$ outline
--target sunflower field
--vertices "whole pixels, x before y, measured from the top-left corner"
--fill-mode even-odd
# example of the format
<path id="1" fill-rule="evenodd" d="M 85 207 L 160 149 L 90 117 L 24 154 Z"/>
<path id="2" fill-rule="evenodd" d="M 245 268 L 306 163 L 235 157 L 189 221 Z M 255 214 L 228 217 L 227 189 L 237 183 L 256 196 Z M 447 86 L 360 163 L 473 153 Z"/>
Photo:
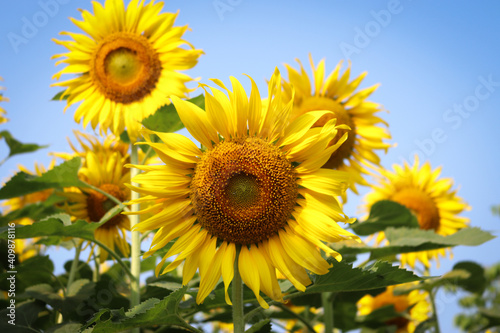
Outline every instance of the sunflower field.
<path id="1" fill-rule="evenodd" d="M 73 122 L 66 149 L 48 147 L 43 135 L 35 144 L 10 128 L 10 121 L 9 78 L 1 83 L 0 112 L 1 165 L 5 176 L 0 187 L 0 327 L 2 332 L 105 332 L 256 332 L 360 332 L 364 333 L 445 332 L 440 312 L 452 303 L 441 296 L 452 295 L 456 310 L 453 327 L 464 332 L 500 332 L 500 262 L 497 253 L 485 253 L 494 263 L 486 265 L 474 255 L 456 261 L 452 253 L 491 244 L 498 232 L 471 218 L 471 201 L 453 175 L 453 169 L 435 165 L 427 152 L 451 134 L 435 127 L 430 139 L 415 140 L 420 150 L 390 167 L 383 160 L 398 144 L 395 138 L 414 127 L 410 122 L 402 129 L 392 124 L 383 99 L 376 97 L 381 84 L 368 81 L 367 72 L 359 72 L 355 61 L 338 61 L 334 67 L 310 53 L 289 63 L 276 62 L 263 78 L 245 73 L 245 62 L 234 60 L 239 71 L 228 75 L 214 71 L 209 78 L 196 77 L 195 70 L 212 49 L 190 38 L 191 24 L 182 24 L 182 3 L 177 11 L 169 4 L 152 0 L 100 0 L 82 4 L 86 8 L 72 14 L 64 29 L 49 42 L 59 51 L 51 55 L 50 103 Z M 69 1 L 48 0 L 39 2 L 40 10 L 30 17 L 23 16 L 21 32 L 5 34 L 14 52 L 19 53 Z M 385 28 L 405 7 L 390 0 L 386 9 L 376 12 L 352 44 L 339 44 L 344 55 L 362 52 L 361 37 L 377 38 L 369 22 Z M 475 93 L 477 103 L 483 103 L 499 85 L 494 76 L 480 76 Z M 221 22 L 247 3 L 235 0 L 210 2 Z M 50 163 L 19 164 L 15 171 L 3 169 L 9 164 L 49 149 Z M 444 121 L 455 125 L 471 116 L 451 109 L 443 114 Z M 266 56 L 266 41 L 245 39 L 248 47 Z M 52 119 L 49 126 L 39 125 L 46 134 L 60 131 Z M 493 220 L 500 218 L 500 206 L 494 206 L 489 214 Z M 475 100 L 466 96 L 462 104 L 467 111 Z M 449 269 L 435 273 L 441 262 Z M 454 148 L 465 156 L 466 147 Z M 480 179 L 481 170 L 470 170 Z"/>

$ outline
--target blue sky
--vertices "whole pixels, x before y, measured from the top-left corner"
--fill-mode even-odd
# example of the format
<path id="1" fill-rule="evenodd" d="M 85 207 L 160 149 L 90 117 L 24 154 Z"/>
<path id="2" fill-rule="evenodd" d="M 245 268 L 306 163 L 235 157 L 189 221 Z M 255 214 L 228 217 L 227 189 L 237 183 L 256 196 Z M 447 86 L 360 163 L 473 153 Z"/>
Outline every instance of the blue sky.
<path id="1" fill-rule="evenodd" d="M 341 58 L 352 62 L 352 75 L 369 72 L 362 85 L 367 87 L 376 83 L 382 84 L 370 99 L 383 105 L 389 112 L 381 115 L 389 124 L 395 147 L 381 158 L 385 167 L 411 158 L 416 151 L 434 167 L 443 166 L 442 176 L 454 178 L 458 192 L 473 208 L 464 215 L 471 219 L 471 224 L 499 234 L 500 218 L 492 216 L 490 206 L 500 203 L 499 151 L 500 95 L 500 4 L 495 1 L 484 1 L 479 4 L 467 1 L 341 1 L 337 0 L 291 1 L 208 0 L 204 1 L 167 1 L 165 11 L 180 11 L 176 25 L 189 24 L 191 30 L 184 37 L 205 52 L 197 66 L 187 73 L 207 84 L 209 78 L 219 78 L 226 82 L 231 75 L 240 79 L 248 90 L 250 82 L 240 74 L 246 73 L 253 77 L 262 89 L 276 66 L 284 72 L 283 62 L 295 64 L 296 57 L 306 64 L 310 52 L 316 62 L 325 57 L 328 73 Z M 15 172 L 18 163 L 32 169 L 35 160 L 46 165 L 50 162 L 49 152 L 70 150 L 65 138 L 72 137 L 72 129 L 82 130 L 82 126 L 73 121 L 74 107 L 63 113 L 63 103 L 49 101 L 59 90 L 49 87 L 56 69 L 50 57 L 65 50 L 51 41 L 61 31 L 80 32 L 67 17 L 81 18 L 77 8 L 91 9 L 90 1 L 42 0 L 38 1 L 10 1 L 3 4 L 0 13 L 0 75 L 5 79 L 0 85 L 8 88 L 4 93 L 11 101 L 2 105 L 7 112 L 11 122 L 1 125 L 21 141 L 48 144 L 49 148 L 27 155 L 14 157 L 0 168 L 0 179 L 4 180 Z M 488 265 L 499 260 L 500 239 L 496 239 L 477 248 L 457 247 L 453 260 L 442 260 L 440 269 L 433 269 L 431 273 L 437 275 L 450 270 L 454 263 L 463 260 L 473 260 Z M 456 298 L 442 294 L 439 302 L 444 303 L 440 314 L 443 331 L 453 331 L 452 320 Z M 355 217 L 359 198 L 351 196 L 345 211 Z M 0 141 L 0 159 L 6 155 L 6 144 Z"/>

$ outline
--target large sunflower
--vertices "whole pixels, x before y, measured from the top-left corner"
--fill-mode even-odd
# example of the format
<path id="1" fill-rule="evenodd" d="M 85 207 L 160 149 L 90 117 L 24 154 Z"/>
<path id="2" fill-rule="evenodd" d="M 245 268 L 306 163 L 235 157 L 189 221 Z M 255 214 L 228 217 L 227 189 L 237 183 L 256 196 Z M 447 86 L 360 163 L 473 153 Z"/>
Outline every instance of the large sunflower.
<path id="1" fill-rule="evenodd" d="M 259 294 L 260 290 L 274 300 L 281 300 L 282 296 L 276 275 L 277 269 L 301 291 L 311 282 L 305 270 L 318 274 L 326 274 L 330 266 L 321 255 L 320 249 L 340 260 L 340 255 L 325 245 L 322 241 L 333 242 L 357 237 L 338 226 L 337 221 L 352 222 L 343 213 L 335 197 L 342 194 L 347 186 L 347 173 L 320 167 L 347 137 L 343 137 L 334 145 L 326 148 L 336 134 L 335 120 L 330 121 L 322 128 L 310 129 L 311 125 L 329 111 L 319 111 L 307 113 L 289 123 L 292 101 L 283 104 L 280 73 L 276 71 L 269 82 L 268 101 L 263 109 L 259 92 L 253 80 L 250 99 L 236 78 L 231 77 L 233 91 L 229 91 L 219 79 L 212 81 L 228 93 L 229 99 L 221 90 L 211 87 L 206 93 L 206 112 L 191 103 L 172 96 L 173 102 L 182 121 L 194 138 L 202 144 L 202 150 L 181 134 L 167 133 L 155 133 L 164 143 L 153 143 L 145 132 L 146 144 L 154 149 L 164 164 L 158 165 L 132 166 L 145 171 L 132 179 L 142 187 L 129 186 L 144 195 L 138 202 L 164 200 L 151 207 L 162 211 L 137 225 L 136 231 L 157 230 L 146 258 L 173 240 L 177 240 L 157 266 L 156 275 L 160 272 L 168 258 L 175 256 L 174 260 L 163 269 L 163 273 L 169 272 L 184 262 L 182 283 L 187 284 L 198 268 L 201 280 L 196 302 L 201 303 L 215 286 L 222 275 L 226 291 L 226 301 L 231 304 L 226 290 L 233 278 L 235 260 L 239 248 L 238 267 L 243 281 L 255 294 L 262 307 L 269 307 Z"/>
<path id="2" fill-rule="evenodd" d="M 8 119 L 3 116 L 7 113 L 6 112 L 1 106 L 0 108 L 0 124 L 4 123 L 8 121 Z M 0 93 L 0 102 L 4 101 L 8 101 L 8 98 L 4 97 L 2 93 Z M 0 91 L 4 89 L 5 88 L 0 86 Z M 0 81 L 3 81 L 3 79 L 4 78 L 0 77 Z"/>
<path id="3" fill-rule="evenodd" d="M 288 80 L 283 83 L 285 100 L 291 100 L 295 91 L 292 119 L 296 118 L 307 112 L 317 110 L 328 110 L 332 112 L 319 119 L 313 126 L 322 126 L 329 120 L 333 118 L 337 119 L 337 125 L 345 125 L 349 128 L 339 129 L 331 144 L 336 143 L 344 134 L 348 133 L 347 140 L 331 156 L 323 167 L 347 171 L 350 176 L 349 187 L 357 194 L 356 184 L 369 185 L 362 175 L 371 174 L 368 168 L 379 165 L 381 159 L 376 155 L 375 150 L 386 150 L 391 146 L 383 140 L 391 138 L 385 127 L 378 126 L 387 123 L 376 115 L 382 109 L 379 104 L 365 100 L 376 90 L 378 84 L 355 92 L 367 73 L 365 72 L 349 82 L 350 70 L 350 64 L 341 76 L 340 72 L 342 61 L 338 64 L 333 72 L 325 79 L 325 61 L 321 60 L 316 68 L 310 56 L 313 79 L 312 83 L 301 62 L 297 60 L 300 66 L 300 73 L 289 65 L 284 64 L 288 71 Z"/>
<path id="4" fill-rule="evenodd" d="M 391 319 L 384 324 L 389 325 L 393 325 L 397 327 L 397 333 L 413 333 L 418 324 L 428 319 L 431 311 L 431 306 L 428 299 L 429 297 L 428 293 L 421 290 L 413 290 L 407 294 L 394 295 L 395 286 L 389 286 L 385 291 L 375 296 L 366 295 L 358 301 L 358 309 L 360 315 L 367 315 L 378 309 L 387 306 L 393 306 L 395 311 L 402 314 L 400 315 L 402 316 Z"/>
<path id="5" fill-rule="evenodd" d="M 130 175 L 129 171 L 123 168 L 127 157 L 117 151 L 113 152 L 105 152 L 97 153 L 90 151 L 86 153 L 84 165 L 79 171 L 79 177 L 83 180 L 105 192 L 110 194 L 122 202 L 130 199 L 130 192 L 124 183 L 130 181 Z M 83 187 L 81 188 L 72 188 L 66 189 L 62 195 L 67 199 L 62 207 L 76 219 L 83 219 L 90 223 L 100 222 L 106 213 L 117 204 L 103 194 L 88 188 Z M 94 233 L 95 238 L 113 251 L 118 248 L 124 256 L 128 256 L 130 252 L 128 244 L 126 240 L 126 231 L 130 229 L 130 223 L 128 217 L 118 214 L 96 229 Z M 100 254 L 100 258 L 103 263 L 107 259 L 108 255 L 107 251 L 101 249 Z"/>
<path id="6" fill-rule="evenodd" d="M 188 91 L 184 83 L 191 81 L 190 77 L 177 71 L 193 68 L 202 52 L 181 38 L 188 27 L 172 27 L 178 13 L 160 13 L 163 7 L 163 2 L 144 4 L 143 0 L 131 0 L 126 10 L 122 0 L 107 0 L 104 6 L 97 2 L 93 2 L 94 15 L 83 9 L 81 22 L 72 18 L 73 23 L 89 35 L 61 32 L 73 39 L 66 41 L 53 40 L 68 49 L 68 53 L 55 55 L 54 58 L 64 58 L 55 64 L 65 63 L 69 65 L 53 76 L 58 80 L 62 74 L 80 74 L 75 78 L 53 85 L 67 87 L 62 96 L 67 96 L 67 107 L 82 101 L 75 113 L 75 120 L 79 122 L 83 119 L 84 126 L 91 124 L 94 130 L 99 123 L 101 130 L 106 131 L 110 129 L 116 135 L 120 135 L 126 127 L 131 138 L 135 139 L 141 126 L 140 122 L 146 117 L 168 102 L 167 95 L 185 96 Z"/>
<path id="7" fill-rule="evenodd" d="M 368 193 L 365 198 L 366 204 L 364 208 L 367 212 L 373 204 L 381 200 L 390 200 L 395 201 L 405 206 L 415 214 L 418 220 L 420 228 L 426 230 L 432 230 L 443 236 L 450 235 L 467 226 L 469 219 L 458 215 L 470 207 L 456 194 L 456 190 L 452 190 L 453 180 L 449 178 L 439 179 L 441 168 L 432 170 L 429 162 L 424 163 L 420 168 L 418 155 L 415 155 L 415 162 L 411 168 L 405 161 L 403 166 L 397 165 L 393 166 L 394 171 L 381 169 L 377 184 L 372 187 L 372 192 Z M 414 269 L 416 260 L 424 264 L 426 268 L 430 267 L 429 260 L 438 260 L 440 255 L 445 256 L 445 249 L 443 249 L 401 254 L 401 262 L 403 266 L 408 265 Z M 383 231 L 377 235 L 377 242 L 381 242 L 385 237 Z"/>

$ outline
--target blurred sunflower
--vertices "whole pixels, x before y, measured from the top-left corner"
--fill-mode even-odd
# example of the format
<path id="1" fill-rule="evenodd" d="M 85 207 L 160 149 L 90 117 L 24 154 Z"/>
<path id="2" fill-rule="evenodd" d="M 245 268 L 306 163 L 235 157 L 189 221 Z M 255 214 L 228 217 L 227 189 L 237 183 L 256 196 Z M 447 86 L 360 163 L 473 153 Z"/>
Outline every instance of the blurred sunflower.
<path id="1" fill-rule="evenodd" d="M 7 113 L 6 112 L 1 106 L 0 108 L 0 124 L 4 123 L 8 121 L 8 119 L 3 116 Z M 8 98 L 4 97 L 2 93 L 0 93 L 0 102 L 4 101 L 8 101 Z M 0 86 L 0 91 L 4 89 L 5 88 Z M 0 81 L 3 81 L 3 79 L 4 78 L 0 77 Z"/>
<path id="2" fill-rule="evenodd" d="M 231 76 L 233 91 L 228 90 L 220 80 L 212 81 L 228 93 L 229 98 L 219 89 L 210 87 L 211 94 L 206 90 L 206 112 L 190 102 L 172 96 L 173 102 L 182 121 L 188 130 L 204 147 L 200 150 L 191 140 L 179 134 L 169 133 L 145 132 L 146 144 L 154 149 L 164 165 L 133 165 L 144 172 L 133 179 L 140 187 L 128 186 L 145 196 L 135 202 L 165 200 L 150 207 L 162 211 L 137 225 L 136 230 L 141 231 L 159 229 L 154 236 L 151 247 L 144 257 L 148 257 L 171 241 L 177 239 L 156 268 L 158 275 L 168 257 L 176 256 L 174 260 L 162 270 L 164 274 L 183 264 L 183 284 L 189 282 L 199 267 L 200 285 L 196 301 L 201 304 L 222 276 L 225 286 L 227 304 L 231 304 L 227 291 L 234 275 L 234 263 L 237 259 L 242 280 L 253 291 L 262 307 L 269 307 L 259 293 L 261 291 L 275 301 L 283 300 L 276 274 L 277 269 L 302 292 L 311 282 L 305 269 L 317 274 L 326 274 L 330 266 L 321 255 L 320 249 L 340 260 L 341 256 L 321 241 L 331 242 L 358 237 L 342 229 L 336 222 L 353 222 L 344 215 L 335 198 L 346 190 L 348 175 L 344 172 L 320 168 L 345 139 L 345 135 L 334 145 L 326 148 L 337 133 L 334 119 L 328 122 L 318 131 L 309 127 L 329 111 L 308 112 L 289 123 L 292 101 L 283 104 L 280 73 L 276 70 L 268 85 L 268 102 L 264 108 L 254 80 L 249 98 L 238 80 Z M 156 134 L 164 143 L 152 143 L 147 136 L 151 133 Z"/>
<path id="3" fill-rule="evenodd" d="M 12 198 L 4 201 L 0 205 L 4 207 L 3 215 L 6 215 L 12 212 L 23 208 L 31 204 L 44 203 L 54 192 L 53 188 L 32 193 L 19 197 Z M 21 262 L 39 253 L 40 251 L 40 246 L 35 244 L 38 240 L 38 238 L 26 239 L 20 239 L 16 238 L 15 240 L 16 252 Z M 52 160 L 48 168 L 47 168 L 41 164 L 35 162 L 35 171 L 32 171 L 21 165 L 18 165 L 18 170 L 27 174 L 40 176 L 44 173 L 53 168 L 55 164 L 55 160 Z M 32 219 L 27 217 L 22 218 L 12 221 L 17 225 L 30 225 L 36 222 Z"/>
<path id="4" fill-rule="evenodd" d="M 143 119 L 168 102 L 167 96 L 173 95 L 185 97 L 189 89 L 184 85 L 192 80 L 189 76 L 177 71 L 189 69 L 195 66 L 202 52 L 181 38 L 188 27 L 172 27 L 178 13 L 160 13 L 163 8 L 163 2 L 144 4 L 143 0 L 131 0 L 126 9 L 122 0 L 107 0 L 104 6 L 97 2 L 93 2 L 94 15 L 82 9 L 82 21 L 70 20 L 87 34 L 64 32 L 60 34 L 71 36 L 72 40 L 65 41 L 53 40 L 58 44 L 67 48 L 70 52 L 56 55 L 52 58 L 62 58 L 55 65 L 63 63 L 68 65 L 52 77 L 58 80 L 62 74 L 80 74 L 75 78 L 53 84 L 53 86 L 67 87 L 60 98 L 67 97 L 67 108 L 73 104 L 81 102 L 75 113 L 75 120 L 86 126 L 90 123 L 94 129 L 99 125 L 101 131 L 107 132 L 108 128 L 116 135 L 120 135 L 126 128 L 132 140 L 136 139 Z"/>
<path id="5" fill-rule="evenodd" d="M 382 109 L 379 104 L 366 100 L 377 89 L 378 84 L 355 92 L 367 73 L 365 72 L 349 82 L 350 70 L 350 64 L 341 76 L 340 72 L 342 61 L 338 64 L 333 72 L 325 79 L 325 61 L 321 59 L 316 68 L 310 55 L 310 60 L 313 76 L 313 85 L 300 60 L 297 60 L 300 66 L 300 73 L 289 65 L 284 64 L 288 71 L 288 81 L 284 81 L 283 85 L 285 101 L 293 100 L 292 120 L 310 111 L 321 110 L 327 110 L 332 111 L 316 122 L 312 127 L 318 127 L 322 126 L 331 119 L 337 119 L 337 124 L 346 126 L 339 129 L 331 144 L 336 143 L 344 134 L 348 134 L 347 139 L 331 156 L 323 167 L 346 171 L 350 176 L 349 186 L 353 192 L 357 194 L 356 184 L 368 186 L 368 182 L 362 177 L 367 174 L 371 174 L 369 168 L 380 165 L 380 159 L 374 151 L 379 150 L 386 151 L 391 145 L 383 141 L 391 138 L 387 130 L 378 124 L 388 124 L 376 115 Z"/>
<path id="6" fill-rule="evenodd" d="M 413 290 L 407 294 L 394 295 L 395 286 L 389 286 L 385 291 L 375 296 L 367 295 L 363 296 L 357 303 L 358 309 L 360 315 L 368 315 L 374 311 L 383 307 L 393 305 L 395 312 L 401 313 L 401 316 L 388 320 L 385 324 L 389 326 L 397 326 L 397 333 L 413 333 L 418 324 L 430 318 L 431 306 L 428 300 L 428 293 L 420 290 Z"/>
<path id="7" fill-rule="evenodd" d="M 87 153 L 91 151 L 99 155 L 111 152 L 119 152 L 123 156 L 128 156 L 129 145 L 121 141 L 115 135 L 108 135 L 102 140 L 94 136 L 78 131 L 74 130 L 73 133 L 79 145 L 79 147 L 68 138 L 68 142 L 73 152 L 72 153 L 60 152 L 52 153 L 53 156 L 59 157 L 65 160 L 69 160 L 77 156 L 84 159 L 86 157 Z"/>
<path id="8" fill-rule="evenodd" d="M 452 190 L 453 180 L 449 178 L 439 179 L 442 167 L 432 170 L 429 162 L 424 163 L 420 168 L 417 154 L 412 168 L 405 162 L 403 166 L 393 165 L 394 172 L 383 169 L 379 170 L 381 174 L 378 178 L 378 184 L 372 186 L 372 191 L 366 195 L 364 210 L 368 211 L 373 204 L 381 200 L 390 200 L 400 203 L 412 211 L 417 217 L 420 229 L 427 230 L 433 230 L 438 234 L 445 236 L 450 235 L 467 226 L 469 219 L 457 215 L 471 208 L 457 195 L 456 190 Z M 431 267 L 429 260 L 439 260 L 439 256 L 446 256 L 445 249 L 440 249 L 401 254 L 401 264 L 404 266 L 408 265 L 414 269 L 417 260 L 427 268 Z M 377 244 L 386 238 L 382 231 L 377 236 Z"/>
<path id="9" fill-rule="evenodd" d="M 117 151 L 112 151 L 96 153 L 92 151 L 86 153 L 84 166 L 79 170 L 79 178 L 85 181 L 91 185 L 113 196 L 121 202 L 126 201 L 130 199 L 130 192 L 124 183 L 130 181 L 130 172 L 123 168 L 127 158 Z M 63 205 L 64 210 L 75 219 L 83 219 L 90 223 L 95 223 L 100 222 L 107 212 L 117 205 L 116 203 L 102 193 L 93 189 L 72 187 L 67 189 L 61 195 L 67 198 Z M 128 244 L 126 240 L 126 231 L 130 229 L 130 223 L 128 217 L 119 213 L 113 217 L 96 229 L 94 233 L 95 239 L 101 242 L 111 250 L 119 249 L 122 255 L 128 256 L 130 252 Z M 100 248 L 100 257 L 102 263 L 108 258 L 108 252 Z"/>

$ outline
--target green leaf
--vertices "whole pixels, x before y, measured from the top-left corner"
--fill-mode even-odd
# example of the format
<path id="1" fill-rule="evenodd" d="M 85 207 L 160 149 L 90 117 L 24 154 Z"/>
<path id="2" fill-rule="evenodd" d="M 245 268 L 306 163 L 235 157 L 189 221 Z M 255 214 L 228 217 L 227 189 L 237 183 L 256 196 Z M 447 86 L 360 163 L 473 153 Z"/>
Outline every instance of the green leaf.
<path id="1" fill-rule="evenodd" d="M 484 273 L 484 268 L 478 264 L 474 262 L 468 261 L 463 261 L 458 263 L 453 266 L 453 270 L 463 270 L 469 273 L 468 277 L 464 279 L 458 279 L 456 282 L 457 285 L 467 291 L 480 294 L 481 295 L 484 291 L 486 287 L 487 282 Z"/>
<path id="2" fill-rule="evenodd" d="M 247 330 L 246 329 L 245 333 L 270 333 L 272 328 L 271 326 L 270 319 L 265 319 L 258 322 L 251 327 Z"/>
<path id="3" fill-rule="evenodd" d="M 202 109 L 205 110 L 205 98 L 203 94 L 201 94 L 197 96 L 188 100 L 190 102 L 196 105 Z"/>
<path id="4" fill-rule="evenodd" d="M 41 146 L 37 144 L 29 143 L 22 143 L 14 138 L 9 131 L 4 130 L 0 132 L 0 139 L 4 138 L 9 148 L 9 154 L 7 158 L 20 154 L 32 152 L 48 147 L 48 145 Z"/>
<path id="5" fill-rule="evenodd" d="M 11 221 L 17 220 L 23 218 L 30 218 L 33 220 L 40 220 L 59 211 L 55 205 L 65 199 L 61 197 L 53 194 L 43 202 L 31 204 L 25 206 L 19 209 L 10 212 L 4 216 L 0 216 L 0 226 L 5 226 Z"/>
<path id="6" fill-rule="evenodd" d="M 30 225 L 20 225 L 16 226 L 15 232 L 18 239 L 48 236 L 56 236 L 75 237 L 93 241 L 94 239 L 94 230 L 100 226 L 100 223 L 89 223 L 83 220 L 78 220 L 70 225 L 64 225 L 60 219 L 54 218 L 48 218 L 48 219 L 37 222 Z M 8 227 L 0 227 L 0 237 L 4 238 L 8 238 Z"/>
<path id="7" fill-rule="evenodd" d="M 48 284 L 40 284 L 32 286 L 26 289 L 24 293 L 21 297 L 30 297 L 45 302 L 53 308 L 62 313 L 64 320 L 79 320 L 79 305 L 87 300 L 94 295 L 95 284 L 87 279 L 82 279 L 74 282 L 72 284 L 68 290 L 66 297 L 60 296 L 52 286 Z"/>
<path id="8" fill-rule="evenodd" d="M 497 327 L 500 326 L 500 316 L 499 312 L 492 309 L 480 309 L 479 312 L 481 316 L 481 317 L 485 318 L 488 322 L 483 328 L 482 326 L 482 330 L 493 327 Z"/>
<path id="9" fill-rule="evenodd" d="M 153 299 L 148 299 L 126 313 L 121 310 L 111 310 L 105 309 L 100 311 L 87 323 L 86 327 L 93 325 L 92 333 L 110 333 L 123 331 L 138 327 L 150 327 L 154 325 L 163 326 L 168 326 L 173 325 L 183 327 L 191 331 L 198 332 L 183 320 L 178 313 L 178 306 L 187 288 L 186 286 L 166 296 L 163 300 Z"/>
<path id="10" fill-rule="evenodd" d="M 387 324 L 388 321 L 395 318 L 402 317 L 404 312 L 399 314 L 395 309 L 393 305 L 387 305 L 382 307 L 381 307 L 374 310 L 369 314 L 365 316 L 361 316 L 356 319 L 357 323 L 361 326 L 368 327 L 374 329 L 381 328 L 379 327 L 393 326 Z"/>
<path id="11" fill-rule="evenodd" d="M 454 246 L 460 245 L 475 246 L 480 245 L 489 240 L 496 238 L 491 233 L 484 231 L 476 227 L 471 228 L 464 228 L 449 236 L 443 236 L 438 234 L 431 230 L 415 230 L 406 228 L 388 229 L 385 234 L 387 239 L 392 246 L 421 246 L 429 243 L 442 247 L 441 245 Z"/>
<path id="12" fill-rule="evenodd" d="M 355 233 L 361 236 L 364 236 L 372 234 L 376 232 L 383 231 L 388 228 L 391 227 L 397 228 L 402 227 L 419 228 L 418 220 L 413 213 L 404 206 L 396 202 L 387 200 L 383 200 L 375 203 L 371 208 L 369 217 L 366 221 L 353 223 L 351 227 Z"/>
<path id="13" fill-rule="evenodd" d="M 153 131 L 164 132 L 175 132 L 185 127 L 184 125 L 179 117 L 174 105 L 171 103 L 160 108 L 153 114 L 143 120 L 142 123 L 146 128 Z M 193 103 L 200 107 L 200 108 L 204 109 L 205 105 L 205 100 L 203 94 L 189 100 L 188 101 Z"/>
<path id="14" fill-rule="evenodd" d="M 65 323 L 54 326 L 45 332 L 49 333 L 71 333 L 80 332 L 80 329 L 82 325 L 77 323 Z"/>
<path id="15" fill-rule="evenodd" d="M 16 302 L 16 311 L 14 317 L 16 326 L 12 326 L 6 322 L 14 318 L 7 316 L 10 312 L 9 309 L 1 309 L 0 314 L 2 321 L 0 324 L 0 330 L 3 332 L 22 332 L 22 329 L 17 330 L 19 331 L 9 330 L 15 327 L 33 327 L 33 325 L 38 318 L 40 313 L 47 310 L 46 309 L 42 302 L 29 300 L 31 301 L 20 302 Z M 6 327 L 1 327 L 3 323 Z"/>
<path id="16" fill-rule="evenodd" d="M 15 275 L 16 287 L 16 295 L 20 294 L 27 288 L 34 285 L 41 284 L 58 285 L 56 278 L 53 274 L 54 266 L 53 262 L 49 258 L 49 256 L 35 256 L 25 260 L 15 267 L 17 272 Z M 0 289 L 7 291 L 10 287 L 8 278 L 12 277 L 11 273 L 6 272 L 0 275 Z"/>
<path id="17" fill-rule="evenodd" d="M 391 256 L 403 253 L 424 251 L 450 247 L 461 245 L 477 246 L 496 237 L 491 234 L 476 227 L 472 228 L 465 228 L 460 230 L 454 234 L 447 236 L 440 235 L 431 230 L 423 230 L 411 228 L 390 228 L 385 231 L 385 235 L 389 242 L 389 245 L 381 247 L 373 247 L 363 244 L 348 242 L 333 243 L 332 247 L 342 254 L 358 254 L 370 252 L 370 260 Z"/>
<path id="18" fill-rule="evenodd" d="M 81 164 L 81 160 L 78 156 L 70 160 L 65 162 L 48 171 L 40 176 L 29 175 L 23 172 L 19 172 L 6 183 L 5 186 L 0 189 L 0 199 L 7 199 L 24 195 L 52 188 L 59 188 L 75 186 L 79 187 L 86 186 L 78 177 L 78 170 Z"/>
<path id="19" fill-rule="evenodd" d="M 52 101 L 56 101 L 65 100 L 70 96 L 67 94 L 63 96 L 63 95 L 65 91 L 65 90 L 58 92 L 52 99 Z"/>
<path id="20" fill-rule="evenodd" d="M 340 292 L 351 291 L 367 290 L 385 287 L 392 285 L 422 280 L 412 272 L 392 265 L 386 262 L 376 262 L 372 265 L 365 268 L 353 268 L 352 264 L 348 264 L 343 262 L 337 262 L 333 258 L 328 261 L 333 264 L 328 273 L 324 275 L 316 276 L 315 283 L 307 288 L 304 293 Z"/>

